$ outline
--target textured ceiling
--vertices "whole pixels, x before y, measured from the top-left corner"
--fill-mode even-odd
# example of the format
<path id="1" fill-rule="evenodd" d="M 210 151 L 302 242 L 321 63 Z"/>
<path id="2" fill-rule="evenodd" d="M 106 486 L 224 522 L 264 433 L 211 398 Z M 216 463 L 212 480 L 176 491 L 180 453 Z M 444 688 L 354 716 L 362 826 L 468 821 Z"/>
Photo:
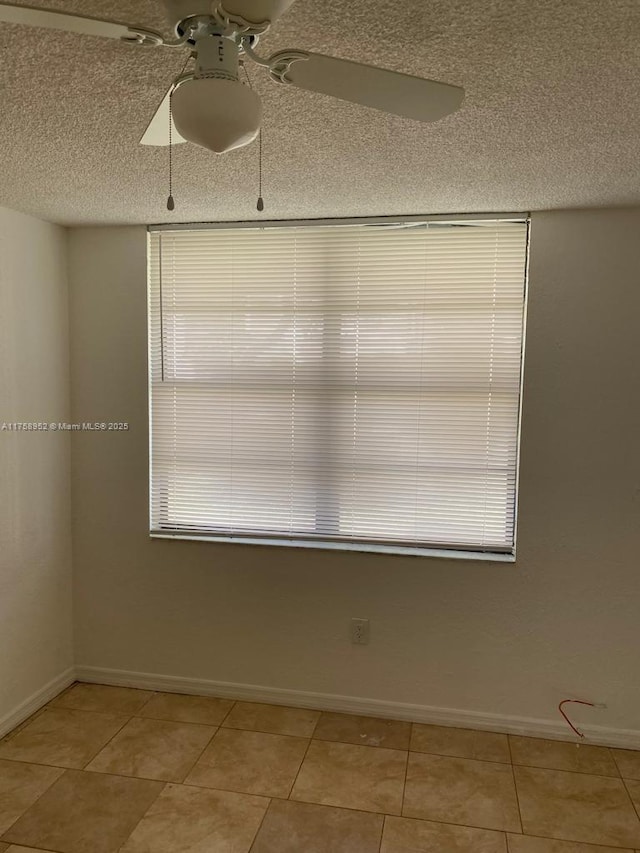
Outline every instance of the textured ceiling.
<path id="1" fill-rule="evenodd" d="M 141 147 L 137 143 L 158 103 L 186 57 L 182 51 L 138 48 L 103 39 L 0 24 L 0 204 L 62 223 L 124 223 L 484 211 L 640 204 L 640 0 L 298 0 L 260 45 L 263 54 L 287 47 L 305 48 L 465 86 L 467 96 L 461 111 L 433 125 L 424 125 L 272 83 L 262 69 L 252 66 L 253 83 L 264 100 L 264 214 L 256 214 L 258 144 L 220 157 L 188 144 L 174 148 L 175 213 L 166 212 L 168 150 Z M 167 29 L 160 0 L 43 0 L 37 5 Z"/>

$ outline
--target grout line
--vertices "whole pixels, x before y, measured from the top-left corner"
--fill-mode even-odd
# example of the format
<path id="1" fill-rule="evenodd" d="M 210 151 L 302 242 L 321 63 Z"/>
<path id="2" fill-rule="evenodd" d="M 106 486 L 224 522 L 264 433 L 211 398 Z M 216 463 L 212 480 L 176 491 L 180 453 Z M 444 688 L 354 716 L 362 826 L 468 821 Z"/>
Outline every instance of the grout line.
<path id="1" fill-rule="evenodd" d="M 132 720 L 134 716 L 129 716 L 125 721 L 117 730 L 93 755 L 80 770 L 86 770 L 88 766 L 102 751 L 108 747 L 117 736 Z M 93 713 L 91 712 L 84 712 L 87 713 Z"/>
<path id="2" fill-rule="evenodd" d="M 262 818 L 250 846 L 248 853 L 252 852 L 261 830 L 265 822 L 267 815 L 271 808 L 273 802 L 273 798 L 269 798 L 269 802 L 266 808 Z"/>
<path id="3" fill-rule="evenodd" d="M 201 728 L 213 729 L 217 731 L 220 727 L 218 724 L 194 722 L 189 722 L 182 720 L 169 719 L 154 717 L 142 717 L 136 714 L 132 716 L 129 722 L 138 721 L 138 722 L 159 723 L 175 726 L 181 726 L 193 728 Z"/>
<path id="4" fill-rule="evenodd" d="M 400 801 L 400 816 L 403 816 L 407 781 L 409 761 L 411 752 L 408 749 L 406 753 L 405 763 L 403 783 L 401 800 Z"/>
<path id="5" fill-rule="evenodd" d="M 269 731 L 264 731 L 260 729 L 246 729 L 220 725 L 218 728 L 227 732 L 244 732 L 252 734 L 264 734 L 276 737 L 283 737 L 301 740 L 310 740 L 312 739 L 308 736 Z"/>
<path id="6" fill-rule="evenodd" d="M 518 788 L 515 773 L 515 767 L 513 763 L 513 757 L 510 736 L 507 734 L 507 742 L 509 753 L 512 776 L 518 812 L 518 816 L 520 824 L 520 833 L 523 834 L 523 827 L 522 812 L 519 799 Z M 510 849 L 508 834 L 506 831 L 505 833 L 507 853 L 509 853 L 509 847 Z"/>
<path id="7" fill-rule="evenodd" d="M 209 728 L 216 729 L 222 728 L 223 721 L 226 720 L 231 712 L 231 708 L 225 712 L 220 722 L 218 723 L 198 723 L 191 720 L 178 720 L 174 717 L 154 717 L 149 714 L 143 714 L 139 711 L 132 716 L 139 720 L 154 720 L 158 723 L 177 723 L 183 726 L 209 726 Z M 201 697 L 205 699 L 209 697 Z"/>
<path id="8" fill-rule="evenodd" d="M 553 844 L 572 845 L 578 845 L 586 848 L 586 853 L 589 853 L 589 848 L 593 848 L 594 851 L 600 851 L 603 847 L 607 850 L 611 849 L 623 853 L 633 853 L 635 849 L 636 853 L 640 853 L 640 849 L 636 850 L 634 847 L 621 847 L 616 844 L 612 846 L 611 843 L 603 845 L 601 841 L 582 841 L 578 842 L 573 839 L 569 839 L 565 838 L 561 839 L 554 837 L 539 835 L 531 832 L 527 833 L 515 833 L 511 831 L 506 831 L 507 841 L 508 845 L 510 835 L 527 839 L 532 839 L 548 841 Z"/>
<path id="9" fill-rule="evenodd" d="M 155 805 L 160 796 L 164 793 L 170 783 L 165 782 L 155 798 L 141 817 L 123 843 L 123 844 L 118 847 L 118 853 L 124 848 L 135 831 L 145 818 L 149 812 Z M 133 777 L 122 777 L 125 778 L 135 778 Z M 153 781 L 159 781 L 158 779 Z"/>
<path id="10" fill-rule="evenodd" d="M 228 718 L 232 712 L 236 707 L 238 703 L 237 700 L 231 700 L 231 706 L 224 716 L 219 725 L 220 728 L 223 727 Z"/>
<path id="11" fill-rule="evenodd" d="M 379 846 L 378 847 L 378 853 L 381 853 L 382 849 L 382 844 L 384 837 L 384 832 L 386 825 L 386 820 L 388 815 L 382 814 L 383 819 L 381 829 Z"/>
<path id="12" fill-rule="evenodd" d="M 471 756 L 446 754 L 437 752 L 425 752 L 418 750 L 408 750 L 417 755 L 429 755 L 444 758 L 449 758 L 455 760 L 471 761 L 486 764 L 503 766 L 510 766 L 512 762 L 506 761 L 497 761 L 486 759 L 479 759 Z"/>
<path id="13" fill-rule="evenodd" d="M 350 746 L 363 747 L 374 749 L 381 749 L 392 750 L 396 752 L 401 752 L 405 753 L 409 751 L 408 747 L 403 748 L 380 745 L 376 745 L 368 743 L 355 743 L 351 741 L 329 738 L 311 736 L 316 742 L 327 743 L 332 743 Z"/>
<path id="14" fill-rule="evenodd" d="M 219 727 L 220 729 L 224 728 L 225 731 L 243 731 L 251 733 L 266 734 L 281 737 L 287 737 L 308 740 L 313 739 L 308 735 L 303 735 L 286 733 L 282 732 L 266 731 L 262 729 L 250 729 L 232 726 L 225 726 L 221 724 Z"/>
<path id="15" fill-rule="evenodd" d="M 111 776 L 124 779 L 134 779 L 156 783 L 161 783 L 165 786 L 170 785 L 183 785 L 187 787 L 194 787 L 211 790 L 225 791 L 229 792 L 229 789 L 220 788 L 216 789 L 201 785 L 189 783 L 179 782 L 172 780 L 161 779 L 135 775 L 128 775 L 122 772 L 118 773 L 113 771 L 104 771 L 88 769 L 84 769 L 76 772 L 86 773 L 96 776 Z M 247 793 L 245 792 L 231 792 L 234 793 Z M 255 796 L 265 796 L 263 795 L 252 795 Z"/>
<path id="16" fill-rule="evenodd" d="M 187 698 L 196 698 L 213 699 L 216 701 L 230 701 L 231 706 L 223 715 L 219 723 L 205 723 L 188 720 L 171 718 L 166 716 L 162 717 L 142 713 L 153 697 L 148 700 L 143 707 L 138 710 L 133 716 L 141 719 L 161 721 L 162 722 L 172 722 L 187 725 L 195 725 L 212 727 L 216 729 L 222 727 L 235 706 L 237 702 L 233 700 L 219 700 L 215 697 L 210 697 L 196 696 L 192 694 L 170 694 L 160 691 L 156 691 L 153 696 L 174 695 Z"/>
<path id="17" fill-rule="evenodd" d="M 128 721 L 136 715 L 128 711 L 119 711 L 89 710 L 81 708 L 62 706 L 48 707 L 48 706 L 42 709 L 43 711 L 77 713 L 87 715 L 92 714 L 104 717 L 106 716 L 113 717 L 126 717 Z"/>
<path id="18" fill-rule="evenodd" d="M 622 781 L 625 790 L 633 808 L 640 822 L 640 802 L 637 806 L 634 799 L 631 795 L 627 782 L 636 780 L 627 780 L 623 778 Z"/>
<path id="19" fill-rule="evenodd" d="M 520 834 L 524 834 L 522 812 L 518 790 L 515 772 L 515 767 L 512 763 L 511 767 L 511 771 L 513 782 L 518 812 L 518 818 L 520 826 Z"/>
<path id="20" fill-rule="evenodd" d="M 509 735 L 507 735 L 507 743 L 509 755 L 509 763 L 514 764 L 513 759 L 512 748 L 511 739 Z"/>
<path id="21" fill-rule="evenodd" d="M 362 808 L 358 808 L 351 806 L 329 804 L 312 801 L 302 800 L 293 800 L 275 796 L 270 799 L 294 804 L 313 805 L 323 808 L 329 808 L 352 812 L 362 815 L 379 815 L 391 817 L 401 817 L 401 815 L 384 813 L 376 810 L 369 810 Z M 261 795 L 253 795 L 256 796 L 263 796 Z"/>
<path id="22" fill-rule="evenodd" d="M 204 756 L 204 754 L 213 742 L 220 731 L 220 726 L 216 727 L 212 727 L 214 730 L 206 744 L 199 753 L 197 757 L 181 781 L 177 782 L 174 781 L 173 784 L 187 784 L 186 780 Z M 194 787 L 205 787 L 207 786 L 202 786 L 194 785 Z"/>
<path id="23" fill-rule="evenodd" d="M 322 710 L 319 714 L 311 734 L 311 738 L 314 739 L 317 730 L 324 713 Z"/>
<path id="24" fill-rule="evenodd" d="M 385 816 L 392 817 L 399 817 L 404 820 L 409 821 L 423 821 L 448 827 L 450 826 L 487 832 L 492 832 L 501 835 L 506 836 L 510 833 L 514 835 L 520 835 L 527 837 L 534 837 L 529 835 L 524 836 L 524 833 L 511 830 L 498 829 L 484 825 L 472 824 L 455 823 L 449 820 L 445 820 L 441 818 L 435 819 L 428 817 L 419 817 L 400 815 L 385 813 Z M 545 840 L 557 841 L 558 839 L 545 838 Z"/>
<path id="25" fill-rule="evenodd" d="M 217 734 L 219 730 L 219 727 L 209 727 L 212 728 L 212 732 L 209 738 L 197 755 L 196 759 L 192 763 L 180 782 L 175 783 L 177 784 L 182 784 L 193 771 L 196 766 L 199 762 Z"/>
<path id="26" fill-rule="evenodd" d="M 57 707 L 56 703 L 66 695 L 70 693 L 80 682 L 74 681 L 46 703 L 41 708 Z"/>
<path id="27" fill-rule="evenodd" d="M 287 797 L 287 801 L 291 799 L 291 795 L 299 776 L 307 756 L 313 740 L 309 738 L 307 746 L 301 762 L 297 771 L 294 779 L 289 789 L 289 793 Z"/>
<path id="28" fill-rule="evenodd" d="M 618 778 L 622 778 L 622 774 L 619 767 L 617 762 L 615 756 L 613 749 L 607 746 L 607 751 L 612 761 L 614 767 L 618 775 Z"/>
<path id="29" fill-rule="evenodd" d="M 181 719 L 170 718 L 166 717 L 143 715 L 137 713 L 132 716 L 132 718 L 141 721 L 145 721 L 163 723 L 167 723 L 177 725 L 196 727 L 205 727 L 217 729 L 221 727 L 219 723 L 208 723 L 188 721 Z"/>
<path id="30" fill-rule="evenodd" d="M 135 712 L 134 716 L 142 715 L 141 713 L 147 706 L 156 695 L 158 695 L 158 691 L 150 691 L 150 694 L 139 709 Z"/>
<path id="31" fill-rule="evenodd" d="M 611 780 L 619 780 L 623 777 L 619 775 L 607 775 L 600 773 L 592 773 L 582 770 L 570 770 L 562 768 L 543 767 L 536 765 L 518 763 L 514 763 L 512 767 L 521 767 L 523 768 L 547 772 L 562 773 L 566 773 L 578 776 L 588 776 L 593 778 Z"/>
<path id="32" fill-rule="evenodd" d="M 247 729 L 242 726 L 232 725 L 227 724 L 228 719 L 237 704 L 241 704 L 243 700 L 235 700 L 233 706 L 229 710 L 220 726 L 228 729 L 232 729 L 248 731 L 253 731 L 268 734 L 275 734 L 287 736 L 308 738 L 312 738 L 315 731 L 320 720 L 321 711 L 314 711 L 311 709 L 295 709 L 284 706 L 265 705 L 265 707 L 276 708 L 284 708 L 287 710 L 304 710 L 319 714 L 310 735 L 293 734 L 288 732 L 276 732 L 269 730 L 258 728 Z M 247 704 L 265 704 L 263 703 L 244 703 Z"/>
<path id="33" fill-rule="evenodd" d="M 201 699 L 210 700 L 216 702 L 230 703 L 228 710 L 224 712 L 220 722 L 214 725 L 221 726 L 238 703 L 236 700 L 226 698 L 193 694 L 177 693 L 169 691 L 163 691 L 155 690 L 152 694 L 135 713 L 134 716 L 139 716 L 148 719 L 162 719 L 174 722 L 181 722 L 189 724 L 194 724 L 213 725 L 209 723 L 194 723 L 191 721 L 179 720 L 175 720 L 164 717 L 152 717 L 142 713 L 156 696 L 174 696 L 184 699 Z M 126 688 L 129 689 L 139 689 L 137 688 Z"/>

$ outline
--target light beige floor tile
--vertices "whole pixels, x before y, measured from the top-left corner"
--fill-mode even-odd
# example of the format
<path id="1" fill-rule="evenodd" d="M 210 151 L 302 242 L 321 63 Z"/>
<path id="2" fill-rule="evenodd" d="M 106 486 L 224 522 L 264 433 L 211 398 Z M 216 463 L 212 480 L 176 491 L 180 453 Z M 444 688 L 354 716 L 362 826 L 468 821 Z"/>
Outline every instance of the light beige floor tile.
<path id="1" fill-rule="evenodd" d="M 46 710 L 17 734 L 0 746 L 0 758 L 42 764 L 71 768 L 83 768 L 128 720 L 126 716 L 102 713 L 91 713 L 65 709 L 51 708 Z"/>
<path id="2" fill-rule="evenodd" d="M 507 853 L 506 836 L 502 832 L 458 826 L 421 820 L 386 816 L 380 853 L 434 853 Z"/>
<path id="3" fill-rule="evenodd" d="M 314 711 L 255 703 L 237 702 L 223 724 L 225 727 L 278 734 L 284 734 L 305 737 L 311 737 L 320 715 L 320 711 Z"/>
<path id="4" fill-rule="evenodd" d="M 613 749 L 612 753 L 621 775 L 624 779 L 640 780 L 640 751 L 632 750 L 625 750 Z"/>
<path id="5" fill-rule="evenodd" d="M 308 746 L 308 739 L 257 732 L 241 731 L 221 728 L 187 778 L 186 783 L 225 790 L 287 798 Z"/>
<path id="6" fill-rule="evenodd" d="M 233 701 L 217 698 L 165 693 L 156 693 L 138 714 L 144 717 L 163 720 L 219 726 L 223 721 L 233 706 Z"/>
<path id="7" fill-rule="evenodd" d="M 586 744 L 562 742 L 543 739 L 515 736 L 509 736 L 513 763 L 533 767 L 588 773 L 589 774 L 615 777 L 619 776 L 615 763 L 608 748 Z"/>
<path id="8" fill-rule="evenodd" d="M 411 724 L 406 722 L 345 714 L 324 712 L 321 715 L 313 735 L 314 739 L 372 746 L 378 746 L 403 750 L 408 750 L 411 731 Z"/>
<path id="9" fill-rule="evenodd" d="M 182 782 L 202 753 L 216 731 L 214 727 L 140 718 L 132 718 L 102 751 L 87 765 L 87 770 L 143 778 L 177 782 Z"/>
<path id="10" fill-rule="evenodd" d="M 169 784 L 152 806 L 121 849 L 120 853 L 248 853 L 269 803 L 268 799 L 249 795 Z"/>
<path id="11" fill-rule="evenodd" d="M 640 844 L 640 822 L 630 802 L 622 780 L 562 771 L 537 769 L 515 766 L 515 773 L 524 833 L 536 836 L 614 846 L 633 847 Z"/>
<path id="12" fill-rule="evenodd" d="M 498 733 L 477 731 L 448 727 L 418 724 L 413 724 L 410 749 L 415 752 L 428 753 L 447 756 L 510 763 L 510 758 L 507 735 Z"/>
<path id="13" fill-rule="evenodd" d="M 407 756 L 406 752 L 379 747 L 359 746 L 319 741 L 312 741 L 291 794 L 291 799 L 340 807 L 395 814 L 400 814 Z"/>
<path id="14" fill-rule="evenodd" d="M 403 811 L 404 816 L 489 829 L 517 832 L 521 831 L 516 794 L 511 765 L 442 756 L 410 753 L 405 792 Z"/>
<path id="15" fill-rule="evenodd" d="M 250 853 L 378 853 L 383 822 L 383 815 L 291 801 L 273 800 Z"/>
<path id="16" fill-rule="evenodd" d="M 68 770 L 54 784 L 13 826 L 4 836 L 4 840 L 20 845 L 65 853 L 116 853 L 163 788 L 163 783 Z"/>
<path id="17" fill-rule="evenodd" d="M 50 703 L 51 707 L 65 708 L 77 710 L 131 715 L 137 713 L 153 695 L 152 691 L 92 684 L 79 683 L 70 687 Z"/>
<path id="18" fill-rule="evenodd" d="M 509 853 L 635 853 L 628 848 L 613 847 L 553 840 L 520 835 L 508 835 Z"/>
<path id="19" fill-rule="evenodd" d="M 59 768 L 38 766 L 17 762 L 0 760 L 0 836 L 61 776 L 63 771 Z"/>

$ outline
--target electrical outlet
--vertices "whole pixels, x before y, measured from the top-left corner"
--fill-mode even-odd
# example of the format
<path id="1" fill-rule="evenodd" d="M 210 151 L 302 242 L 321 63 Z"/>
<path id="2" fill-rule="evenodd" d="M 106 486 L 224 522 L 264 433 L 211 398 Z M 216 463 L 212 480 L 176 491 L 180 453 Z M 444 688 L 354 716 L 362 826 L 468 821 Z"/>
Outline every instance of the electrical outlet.
<path id="1" fill-rule="evenodd" d="M 351 642 L 354 644 L 368 644 L 370 639 L 370 627 L 368 619 L 354 618 L 351 621 Z"/>

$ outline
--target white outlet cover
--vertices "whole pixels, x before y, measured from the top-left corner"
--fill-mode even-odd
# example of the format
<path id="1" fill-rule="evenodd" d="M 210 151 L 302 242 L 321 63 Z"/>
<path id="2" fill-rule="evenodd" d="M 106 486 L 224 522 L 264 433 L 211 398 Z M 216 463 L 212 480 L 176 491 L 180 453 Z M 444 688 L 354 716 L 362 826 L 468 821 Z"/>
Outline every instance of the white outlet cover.
<path id="1" fill-rule="evenodd" d="M 370 624 L 368 619 L 356 618 L 351 619 L 351 640 L 353 644 L 368 644 L 370 640 Z"/>

